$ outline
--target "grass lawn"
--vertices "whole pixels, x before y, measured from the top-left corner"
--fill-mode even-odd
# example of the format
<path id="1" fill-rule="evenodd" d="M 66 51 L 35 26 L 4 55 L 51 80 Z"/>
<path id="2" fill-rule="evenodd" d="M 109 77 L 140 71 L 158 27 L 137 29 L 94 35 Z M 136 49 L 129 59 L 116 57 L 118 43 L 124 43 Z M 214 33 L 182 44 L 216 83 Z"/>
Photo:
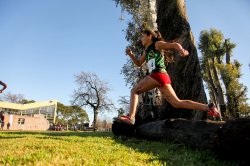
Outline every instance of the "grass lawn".
<path id="1" fill-rule="evenodd" d="M 49 165 L 91 165 L 95 166 L 106 165 L 122 165 L 120 166 L 129 165 L 140 166 L 151 165 L 196 166 L 214 166 L 219 165 L 231 166 L 238 165 L 235 163 L 216 160 L 214 156 L 209 152 L 204 151 L 192 150 L 184 146 L 169 143 L 165 143 L 154 141 L 149 141 L 132 138 L 128 138 L 116 137 L 110 132 L 53 132 L 0 132 L 0 145 L 1 149 L 0 154 L 0 165 L 42 165 L 40 166 Z"/>

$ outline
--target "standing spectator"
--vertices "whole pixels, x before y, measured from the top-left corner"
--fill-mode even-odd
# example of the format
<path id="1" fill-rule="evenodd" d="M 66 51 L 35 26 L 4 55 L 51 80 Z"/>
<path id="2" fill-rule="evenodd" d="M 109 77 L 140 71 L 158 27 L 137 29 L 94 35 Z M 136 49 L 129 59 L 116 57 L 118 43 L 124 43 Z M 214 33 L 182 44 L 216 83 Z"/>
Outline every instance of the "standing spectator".
<path id="1" fill-rule="evenodd" d="M 1 130 L 3 130 L 4 126 L 4 120 L 5 118 L 3 114 L 3 110 L 0 114 L 1 126 Z"/>
<path id="2" fill-rule="evenodd" d="M 0 93 L 2 93 L 7 87 L 7 85 L 3 82 L 0 80 L 0 85 L 4 86 L 2 87 L 4 88 L 0 89 Z"/>
<path id="3" fill-rule="evenodd" d="M 7 130 L 9 130 L 10 126 L 10 122 L 8 122 L 7 125 Z"/>

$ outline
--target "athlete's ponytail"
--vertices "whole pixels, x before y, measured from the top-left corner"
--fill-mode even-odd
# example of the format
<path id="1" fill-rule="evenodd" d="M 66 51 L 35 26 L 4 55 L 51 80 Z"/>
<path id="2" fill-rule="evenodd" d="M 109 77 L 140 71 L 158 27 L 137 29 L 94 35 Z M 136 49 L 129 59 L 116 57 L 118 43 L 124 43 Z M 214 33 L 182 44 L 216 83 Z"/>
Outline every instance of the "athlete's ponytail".
<path id="1" fill-rule="evenodd" d="M 154 34 L 154 40 L 159 41 L 165 41 L 161 34 L 158 30 L 155 30 L 154 32 L 155 36 Z"/>
<path id="2" fill-rule="evenodd" d="M 164 41 L 164 40 L 161 35 L 159 31 L 157 30 L 154 31 L 149 29 L 146 29 L 142 30 L 142 33 L 146 34 L 147 36 L 152 35 L 152 41 L 155 42 L 160 41 Z"/>

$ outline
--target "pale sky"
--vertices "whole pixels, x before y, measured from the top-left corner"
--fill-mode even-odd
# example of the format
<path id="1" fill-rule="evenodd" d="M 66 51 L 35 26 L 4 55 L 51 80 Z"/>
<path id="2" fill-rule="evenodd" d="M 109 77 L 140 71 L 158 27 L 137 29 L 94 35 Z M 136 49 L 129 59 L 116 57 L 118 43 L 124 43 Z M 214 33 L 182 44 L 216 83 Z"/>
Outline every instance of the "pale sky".
<path id="1" fill-rule="evenodd" d="M 129 17 L 125 15 L 125 21 L 120 21 L 121 9 L 115 5 L 115 2 L 111 0 L 77 0 L 72 1 L 68 0 L 0 0 L 0 52 L 1 62 L 0 79 L 8 85 L 8 89 L 4 92 L 18 93 L 23 94 L 26 99 L 40 101 L 55 99 L 66 105 L 70 105 L 71 97 L 73 90 L 77 88 L 74 82 L 74 75 L 82 71 L 95 73 L 103 80 L 109 83 L 112 90 L 109 95 L 119 108 L 118 101 L 119 96 L 129 96 L 130 90 L 125 84 L 123 77 L 120 73 L 123 65 L 126 61 L 124 50 L 127 44 L 123 30 L 126 29 L 126 20 Z M 248 66 L 250 62 L 250 57 L 248 49 L 250 46 L 249 42 L 250 36 L 249 32 L 250 28 L 250 0 L 244 0 L 237 1 L 232 0 L 187 0 L 186 2 L 188 15 L 192 31 L 195 37 L 196 42 L 198 42 L 200 31 L 215 28 L 219 30 L 224 34 L 225 38 L 229 38 L 238 45 L 233 52 L 233 58 L 238 60 L 242 65 L 242 75 L 241 82 L 250 89 L 250 70 Z M 91 120 L 92 119 L 91 110 L 87 110 Z M 115 116 L 116 112 L 105 116 Z M 250 98 L 249 91 L 248 98 Z"/>

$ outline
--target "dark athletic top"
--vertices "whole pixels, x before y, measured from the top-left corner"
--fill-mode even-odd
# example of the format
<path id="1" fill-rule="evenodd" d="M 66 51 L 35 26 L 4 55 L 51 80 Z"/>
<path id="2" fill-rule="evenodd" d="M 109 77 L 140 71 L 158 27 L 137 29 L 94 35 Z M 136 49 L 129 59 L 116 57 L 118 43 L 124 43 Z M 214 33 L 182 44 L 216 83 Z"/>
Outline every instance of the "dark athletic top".
<path id="1" fill-rule="evenodd" d="M 155 42 L 153 42 L 146 50 L 146 58 L 147 66 L 149 70 L 149 73 L 156 72 L 162 72 L 167 73 L 166 68 L 166 66 L 164 61 L 164 57 L 161 53 L 161 52 L 155 49 Z"/>

